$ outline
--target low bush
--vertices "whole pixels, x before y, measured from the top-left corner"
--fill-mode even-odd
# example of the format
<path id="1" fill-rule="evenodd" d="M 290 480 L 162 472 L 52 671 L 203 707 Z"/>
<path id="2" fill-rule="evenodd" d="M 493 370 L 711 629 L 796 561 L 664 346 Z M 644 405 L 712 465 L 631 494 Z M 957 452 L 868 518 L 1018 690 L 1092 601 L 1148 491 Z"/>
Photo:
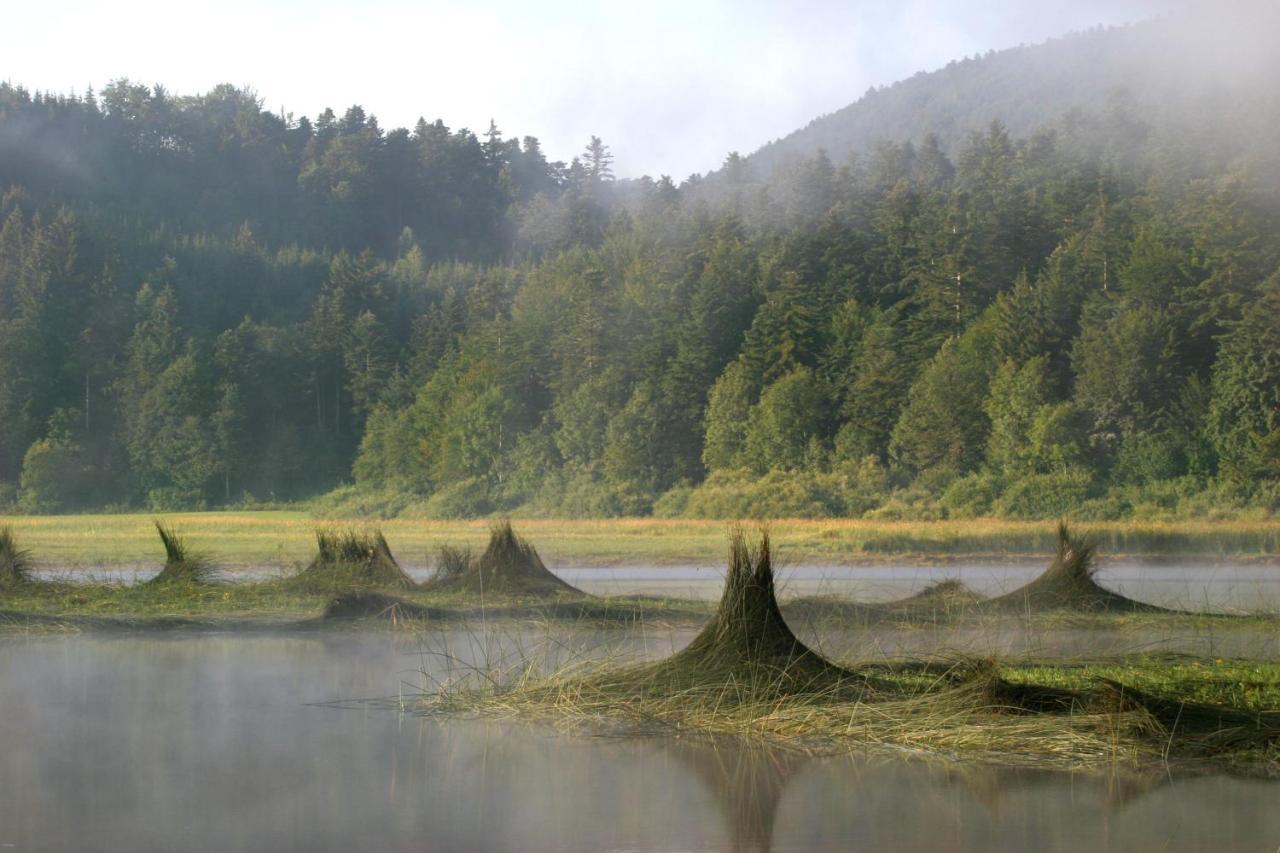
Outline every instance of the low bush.
<path id="1" fill-rule="evenodd" d="M 1090 495 L 1093 479 L 1085 469 L 1069 469 L 1058 473 L 1028 475 L 1010 483 L 994 505 L 995 515 L 1016 519 L 1047 519 L 1073 515 Z"/>
<path id="2" fill-rule="evenodd" d="M 987 472 L 973 472 L 951 482 L 940 495 L 939 502 L 949 518 L 969 518 L 985 516 L 990 514 L 1002 488 L 1001 479 L 994 474 Z"/>

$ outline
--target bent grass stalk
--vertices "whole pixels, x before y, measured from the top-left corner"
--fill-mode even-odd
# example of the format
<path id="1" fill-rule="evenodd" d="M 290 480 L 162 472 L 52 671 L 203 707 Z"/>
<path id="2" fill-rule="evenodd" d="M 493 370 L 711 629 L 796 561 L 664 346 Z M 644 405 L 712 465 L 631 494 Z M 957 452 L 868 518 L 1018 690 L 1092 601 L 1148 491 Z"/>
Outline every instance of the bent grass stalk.
<path id="1" fill-rule="evenodd" d="M 186 584 L 203 584 L 213 581 L 217 573 L 217 569 L 206 557 L 191 550 L 182 538 L 170 527 L 156 519 L 155 526 L 164 547 L 166 555 L 165 563 L 158 575 L 149 582 L 153 584 L 181 583 Z"/>
<path id="2" fill-rule="evenodd" d="M 0 528 L 0 586 L 12 586 L 30 583 L 32 566 L 29 551 L 19 547 L 11 527 Z"/>

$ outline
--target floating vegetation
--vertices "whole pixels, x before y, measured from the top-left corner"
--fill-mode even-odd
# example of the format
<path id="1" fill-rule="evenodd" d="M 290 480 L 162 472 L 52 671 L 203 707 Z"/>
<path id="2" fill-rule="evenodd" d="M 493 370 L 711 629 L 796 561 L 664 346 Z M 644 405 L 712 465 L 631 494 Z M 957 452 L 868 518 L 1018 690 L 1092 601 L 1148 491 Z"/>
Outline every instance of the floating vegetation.
<path id="1" fill-rule="evenodd" d="M 1280 772 L 1280 711 L 1188 700 L 1185 688 L 1170 680 L 1165 693 L 1132 687 L 1114 679 L 1094 678 L 1084 683 L 1048 683 L 1053 678 L 1019 679 L 992 660 L 972 659 L 843 665 L 827 659 L 794 636 L 777 607 L 768 535 L 752 550 L 740 531 L 732 534 L 726 587 L 713 620 L 682 650 L 658 662 L 579 664 L 544 676 L 529 666 L 511 674 L 474 673 L 421 698 L 418 708 L 427 713 L 484 712 L 597 724 L 609 719 L 644 729 L 653 727 L 762 738 L 810 748 L 871 745 L 987 759 L 1009 764 L 1083 767 L 1119 763 L 1138 765 L 1187 759 L 1261 765 L 1264 772 Z M 1062 560 L 1079 572 L 1080 560 L 1067 547 Z M 1072 670 L 1069 662 L 1049 666 L 1049 675 Z"/>
<path id="2" fill-rule="evenodd" d="M 1171 612 L 1164 608 L 1133 600 L 1104 588 L 1095 579 L 1096 543 L 1073 537 L 1065 523 L 1060 523 L 1057 530 L 1057 552 L 1053 561 L 1043 574 L 1021 588 L 987 601 L 984 606 L 999 610 L 1022 612 L 1052 610 L 1067 610 L 1081 612 Z"/>
<path id="3" fill-rule="evenodd" d="M 435 574 L 423 587 L 428 590 L 438 592 L 520 596 L 585 595 L 580 591 L 561 579 L 547 569 L 533 545 L 515 533 L 509 521 L 503 521 L 492 528 L 489 542 L 484 552 L 477 558 L 467 551 L 447 547 L 441 548 Z"/>
<path id="4" fill-rule="evenodd" d="M 18 546 L 11 527 L 0 528 L 0 587 L 29 583 L 32 579 L 32 567 L 29 551 Z"/>
<path id="5" fill-rule="evenodd" d="M 183 539 L 171 528 L 157 519 L 155 526 L 165 548 L 166 558 L 163 568 L 149 583 L 156 584 L 175 583 L 196 584 L 211 583 L 215 578 L 218 569 L 206 558 L 202 555 L 192 552 Z"/>
<path id="6" fill-rule="evenodd" d="M 317 554 L 309 565 L 290 581 L 290 585 L 304 589 L 326 591 L 348 589 L 354 587 L 377 588 L 413 588 L 414 581 L 397 563 L 383 534 L 378 530 L 367 532 L 352 529 L 337 531 L 320 529 L 316 531 Z"/>

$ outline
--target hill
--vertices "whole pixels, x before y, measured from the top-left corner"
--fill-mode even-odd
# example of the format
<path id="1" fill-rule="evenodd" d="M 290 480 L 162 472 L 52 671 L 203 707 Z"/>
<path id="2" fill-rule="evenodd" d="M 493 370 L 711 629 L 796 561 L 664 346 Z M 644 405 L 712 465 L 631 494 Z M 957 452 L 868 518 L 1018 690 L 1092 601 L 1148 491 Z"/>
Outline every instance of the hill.
<path id="1" fill-rule="evenodd" d="M 1101 105 L 1130 121 L 1152 126 L 1157 135 L 1190 134 L 1193 139 L 1238 147 L 1257 133 L 1264 132 L 1277 114 L 1274 81 L 1280 77 L 1280 64 L 1270 40 L 1280 27 L 1280 13 L 1274 4 L 1221 4 L 1122 27 L 1089 30 L 1031 46 L 1025 45 L 954 61 L 943 68 L 869 91 L 857 101 L 759 149 L 747 158 L 757 177 L 766 178 L 780 167 L 823 150 L 838 164 L 855 154 L 867 154 L 881 141 L 918 143 L 928 134 L 936 134 L 944 151 L 955 156 L 972 133 L 982 131 L 995 119 L 1003 123 L 1015 137 L 1025 137 L 1075 111 L 1097 112 Z"/>
<path id="2" fill-rule="evenodd" d="M 118 80 L 98 95 L 47 96 L 0 84 L 0 503 L 35 513 L 144 505 L 153 511 L 302 500 L 330 492 L 325 511 L 448 517 L 492 514 L 877 517 L 1269 515 L 1280 508 L 1280 120 L 1267 12 L 1231 17 L 1175 17 L 968 60 L 876 93 L 704 181 L 614 181 L 607 147 L 595 137 L 569 166 L 548 161 L 535 139 L 447 129 L 439 122 L 386 131 L 357 105 L 310 120 L 266 112 L 252 90 L 223 87 L 192 97 Z M 869 154 L 848 165 L 820 147 Z"/>

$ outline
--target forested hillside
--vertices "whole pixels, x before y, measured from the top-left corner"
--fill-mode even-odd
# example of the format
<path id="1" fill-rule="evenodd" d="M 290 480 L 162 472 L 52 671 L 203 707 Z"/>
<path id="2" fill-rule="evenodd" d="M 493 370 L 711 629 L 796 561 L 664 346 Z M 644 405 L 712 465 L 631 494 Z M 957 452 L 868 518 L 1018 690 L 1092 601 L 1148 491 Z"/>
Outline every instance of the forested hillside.
<path id="1" fill-rule="evenodd" d="M 1274 46 L 1274 33 L 1280 30 L 1280 7 L 1269 0 L 1237 0 L 1229 3 L 1201 4 L 1199 9 L 1120 28 L 1096 29 L 1050 41 L 953 61 L 943 68 L 869 91 L 863 98 L 759 149 L 749 158 L 752 170 L 762 177 L 824 149 L 834 160 L 869 151 L 879 140 L 918 140 L 932 131 L 950 156 L 958 154 L 972 132 L 983 130 L 991 120 L 1001 120 L 1014 136 L 1025 136 L 1076 111 L 1096 111 L 1108 101 L 1167 141 L 1182 136 L 1183 144 L 1222 154 L 1248 144 L 1248 139 L 1273 130 L 1258 111 L 1259 99 L 1274 105 L 1277 94 L 1272 83 L 1280 74 L 1280 54 Z"/>
<path id="2" fill-rule="evenodd" d="M 159 509 L 306 499 L 349 483 L 321 502 L 328 509 L 449 516 L 507 512 L 550 514 L 1009 516 L 1268 513 L 1280 506 L 1280 118 L 1275 92 L 1248 79 L 1178 122 L 1205 130 L 1191 137 L 1131 107 L 1132 95 L 1115 89 L 1060 113 L 984 115 L 980 131 L 962 136 L 890 124 L 836 161 L 823 152 L 767 170 L 735 154 L 709 179 L 614 181 L 608 148 L 597 138 L 566 165 L 492 127 L 482 138 L 435 122 L 386 132 L 358 107 L 310 120 L 267 112 L 253 93 L 226 86 L 193 98 L 121 81 L 96 96 L 43 96 L 0 85 L 0 331 L 0 502 L 36 512 L 137 505 Z M 1101 38 L 1134 38 L 1120 29 L 970 61 L 975 72 L 1016 76 L 1019 62 L 1086 69 Z M 986 108 L 979 91 L 953 109 L 967 120 Z"/>

